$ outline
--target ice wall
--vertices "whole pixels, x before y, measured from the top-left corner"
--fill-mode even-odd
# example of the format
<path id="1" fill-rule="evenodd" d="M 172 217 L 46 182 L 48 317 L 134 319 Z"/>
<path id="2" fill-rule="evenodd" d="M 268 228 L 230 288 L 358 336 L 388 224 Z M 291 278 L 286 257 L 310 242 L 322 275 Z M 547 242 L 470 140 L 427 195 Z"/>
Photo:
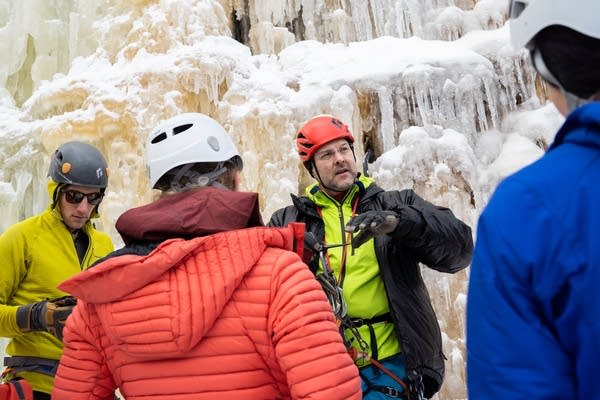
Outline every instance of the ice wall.
<path id="1" fill-rule="evenodd" d="M 496 183 L 508 173 L 541 155 L 561 120 L 554 109 L 544 105 L 544 89 L 532 70 L 526 53 L 513 51 L 508 44 L 508 31 L 504 24 L 506 1 L 488 0 L 286 0 L 282 1 L 210 0 L 79 0 L 63 1 L 29 0 L 0 0 L 0 123 L 0 230 L 47 207 L 46 176 L 49 154 L 63 141 L 74 139 L 89 141 L 106 155 L 111 173 L 109 190 L 101 208 L 100 226 L 110 233 L 118 247 L 121 243 L 113 224 L 123 210 L 151 201 L 144 162 L 144 141 L 150 129 L 160 121 L 181 112 L 204 112 L 216 118 L 232 134 L 245 160 L 243 189 L 259 192 L 264 218 L 290 202 L 289 193 L 301 192 L 310 179 L 300 165 L 293 146 L 293 135 L 304 120 L 318 113 L 333 113 L 349 124 L 356 137 L 359 162 L 369 152 L 368 172 L 387 189 L 412 188 L 434 203 L 447 206 L 473 227 Z M 444 333 L 444 349 L 448 359 L 447 380 L 437 399 L 466 399 L 464 380 L 464 309 L 468 270 L 450 277 L 423 269 Z"/>
<path id="2" fill-rule="evenodd" d="M 340 42 L 345 43 L 368 40 L 383 36 L 404 37 L 418 36 L 424 39 L 454 40 L 459 38 L 469 31 L 498 28 L 503 25 L 507 6 L 505 1 L 487 0 L 359 0 L 272 0 L 268 1 L 236 0 L 230 2 L 222 1 L 224 7 L 232 17 L 233 29 L 237 38 L 246 43 L 256 52 L 278 52 L 284 44 L 294 40 L 317 40 L 323 42 Z"/>

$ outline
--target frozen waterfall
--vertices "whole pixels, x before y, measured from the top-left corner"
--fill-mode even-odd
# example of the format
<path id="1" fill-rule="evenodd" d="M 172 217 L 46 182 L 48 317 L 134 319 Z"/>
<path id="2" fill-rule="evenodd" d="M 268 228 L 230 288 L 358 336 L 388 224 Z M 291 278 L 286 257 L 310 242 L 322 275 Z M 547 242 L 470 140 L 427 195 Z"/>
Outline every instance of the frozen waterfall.
<path id="1" fill-rule="evenodd" d="M 245 161 L 243 189 L 259 192 L 265 221 L 274 210 L 290 203 L 289 193 L 299 193 L 310 180 L 296 156 L 292 139 L 301 122 L 318 113 L 331 113 L 346 121 L 357 138 L 357 154 L 361 159 L 369 151 L 369 173 L 386 189 L 414 188 L 425 199 L 449 207 L 475 230 L 476 219 L 500 178 L 541 156 L 563 119 L 552 106 L 546 104 L 544 86 L 534 73 L 525 51 L 514 51 L 508 43 L 507 0 L 108 0 L 0 0 L 0 215 L 0 230 L 47 207 L 46 176 L 49 154 L 62 142 L 76 138 L 94 144 L 106 155 L 111 173 L 108 193 L 101 207 L 100 225 L 111 234 L 118 248 L 121 242 L 113 223 L 124 210 L 151 201 L 144 161 L 145 137 L 157 122 L 181 112 L 201 112 L 213 116 L 233 135 Z M 468 270 L 449 277 L 424 269 L 424 274 L 442 326 L 448 378 L 437 399 L 466 399 L 464 363 L 465 357 L 464 316 Z"/>

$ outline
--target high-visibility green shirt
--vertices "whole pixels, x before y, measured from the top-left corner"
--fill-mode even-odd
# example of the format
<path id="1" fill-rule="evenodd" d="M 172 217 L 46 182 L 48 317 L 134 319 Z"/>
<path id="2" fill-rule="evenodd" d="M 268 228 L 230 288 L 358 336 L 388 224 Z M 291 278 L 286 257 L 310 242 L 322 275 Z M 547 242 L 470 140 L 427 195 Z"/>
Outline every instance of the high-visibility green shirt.
<path id="1" fill-rule="evenodd" d="M 331 267 L 338 281 L 344 258 L 344 276 L 341 281 L 344 298 L 348 306 L 348 315 L 352 318 L 368 319 L 388 313 L 389 307 L 387 296 L 379 271 L 379 267 L 372 238 L 358 248 L 352 250 L 350 246 L 336 247 L 327 250 L 328 259 Z M 350 236 L 344 231 L 344 227 L 353 215 L 353 208 L 357 200 L 358 188 L 355 184 L 347 193 L 341 202 L 334 199 L 321 190 L 315 190 L 317 183 L 306 188 L 306 194 L 316 205 L 324 222 L 325 230 L 324 240 L 326 244 L 334 244 L 349 243 Z M 371 342 L 369 329 L 367 325 L 359 326 L 358 331 L 360 336 L 369 346 L 368 352 L 369 356 L 373 355 L 373 346 L 377 346 L 377 359 L 383 359 L 397 354 L 402 350 L 394 332 L 394 325 L 389 321 L 372 324 L 376 339 L 376 343 Z M 351 341 L 354 348 L 362 351 L 357 340 L 347 329 L 344 333 L 347 340 Z M 360 176 L 359 179 L 365 188 L 374 183 L 371 178 Z M 356 365 L 363 366 L 369 362 L 358 360 Z M 322 272 L 322 264 L 318 272 Z"/>
<path id="2" fill-rule="evenodd" d="M 11 338 L 5 350 L 7 355 L 20 356 L 31 356 L 58 360 L 62 354 L 63 346 L 60 340 L 51 334 L 44 332 L 21 333 L 16 321 L 16 313 L 18 306 L 67 295 L 58 289 L 57 285 L 81 271 L 112 251 L 114 247 L 109 236 L 95 229 L 89 221 L 83 228 L 89 239 L 89 245 L 82 263 L 80 264 L 72 236 L 62 219 L 59 209 L 51 205 L 46 211 L 13 225 L 0 235 L 0 313 L 0 336 Z M 18 374 L 30 382 L 34 390 L 50 394 L 53 381 L 52 377 L 38 373 L 22 372 Z M 49 184 L 50 194 L 54 192 L 57 184 Z"/>

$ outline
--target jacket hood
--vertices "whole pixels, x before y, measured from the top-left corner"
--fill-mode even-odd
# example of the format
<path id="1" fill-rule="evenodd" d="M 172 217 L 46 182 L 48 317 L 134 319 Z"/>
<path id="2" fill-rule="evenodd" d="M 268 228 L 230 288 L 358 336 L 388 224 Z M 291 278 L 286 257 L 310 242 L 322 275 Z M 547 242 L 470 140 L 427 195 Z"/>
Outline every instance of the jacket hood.
<path id="1" fill-rule="evenodd" d="M 257 193 L 237 192 L 211 187 L 207 187 L 165 196 L 152 203 L 126 211 L 117 219 L 116 228 L 127 245 L 137 242 L 151 242 L 161 241 L 173 238 L 190 238 L 249 227 L 263 226 Z"/>
<path id="2" fill-rule="evenodd" d="M 107 336 L 125 351 L 138 357 L 166 358 L 186 353 L 198 343 L 212 326 L 244 278 L 257 262 L 267 247 L 276 247 L 303 253 L 304 224 L 292 224 L 285 228 L 257 228 L 237 230 L 189 240 L 177 239 L 166 240 L 147 256 L 127 255 L 110 258 L 62 283 L 60 289 L 73 295 L 84 302 L 93 304 Z"/>
<path id="3" fill-rule="evenodd" d="M 47 184 L 47 188 L 50 200 L 51 200 L 51 205 L 53 206 L 58 203 L 56 198 L 55 197 L 57 194 L 57 190 L 59 186 L 59 184 L 58 183 L 53 181 L 54 180 L 49 180 Z"/>

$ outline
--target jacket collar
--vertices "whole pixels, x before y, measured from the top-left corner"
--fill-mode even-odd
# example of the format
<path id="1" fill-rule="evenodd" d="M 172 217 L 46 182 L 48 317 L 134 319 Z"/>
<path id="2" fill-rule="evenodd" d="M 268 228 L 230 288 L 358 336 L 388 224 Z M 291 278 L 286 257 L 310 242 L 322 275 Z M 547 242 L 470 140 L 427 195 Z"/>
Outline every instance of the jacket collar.
<path id="1" fill-rule="evenodd" d="M 210 187 L 206 187 L 165 196 L 149 204 L 126 211 L 117 219 L 116 228 L 127 245 L 136 242 L 148 242 L 161 241 L 172 238 L 189 238 L 208 235 L 221 232 L 263 225 L 257 193 L 237 192 Z"/>
<path id="2" fill-rule="evenodd" d="M 590 102 L 578 108 L 568 115 L 566 120 L 558 132 L 549 150 L 550 151 L 564 143 L 582 144 L 589 147 L 594 147 L 600 149 L 600 137 L 597 133 L 600 129 L 600 102 Z"/>
<path id="3" fill-rule="evenodd" d="M 374 184 L 374 180 L 359 173 L 353 186 L 349 188 L 344 197 L 343 203 L 350 200 L 355 197 L 356 192 L 362 199 L 368 188 Z M 318 205 L 331 204 L 338 204 L 339 202 L 328 195 L 321 189 L 318 183 L 314 183 L 306 188 L 306 196 L 313 202 Z"/>

